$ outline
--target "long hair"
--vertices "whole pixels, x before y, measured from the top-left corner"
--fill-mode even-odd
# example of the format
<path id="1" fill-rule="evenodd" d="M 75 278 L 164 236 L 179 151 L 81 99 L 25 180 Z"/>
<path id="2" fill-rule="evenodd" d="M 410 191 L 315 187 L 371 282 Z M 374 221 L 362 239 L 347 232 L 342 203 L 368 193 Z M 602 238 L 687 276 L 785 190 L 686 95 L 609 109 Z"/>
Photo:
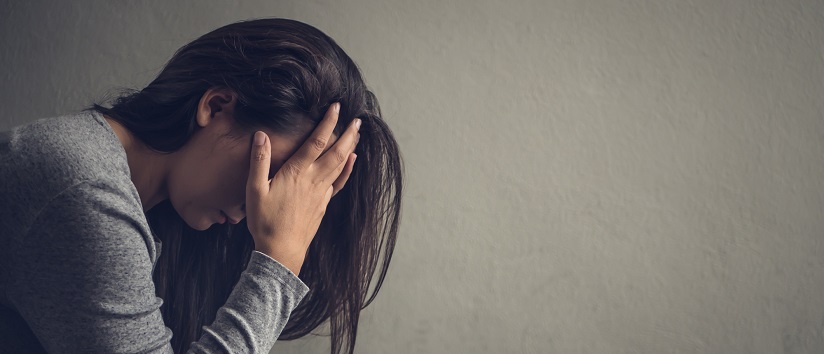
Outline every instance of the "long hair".
<path id="1" fill-rule="evenodd" d="M 360 310 L 373 301 L 385 277 L 395 245 L 401 208 L 403 165 L 396 140 L 382 117 L 376 97 L 366 86 L 357 66 L 335 41 L 314 27 L 294 20 L 268 18 L 237 22 L 214 30 L 181 47 L 152 82 L 142 90 L 127 90 L 111 101 L 110 109 L 94 102 L 87 110 L 95 110 L 116 120 L 154 151 L 169 153 L 181 148 L 200 127 L 194 122 L 197 105 L 203 94 L 211 87 L 227 88 L 237 96 L 234 120 L 250 134 L 259 126 L 292 136 L 302 136 L 315 127 L 332 102 L 342 102 L 335 133 L 339 136 L 355 117 L 362 119 L 361 138 L 355 150 L 358 158 L 346 184 L 330 202 L 298 276 L 311 289 L 292 313 L 279 338 L 289 340 L 305 336 L 329 319 L 332 353 L 353 353 Z M 219 308 L 224 304 L 249 261 L 254 245 L 245 220 L 237 224 L 217 224 L 202 232 L 188 227 L 167 199 L 145 213 L 149 224 L 163 244 L 153 277 L 157 293 L 164 301 L 161 310 L 165 323 L 174 333 L 172 344 L 175 352 L 182 353 L 201 336 L 203 326 L 211 324 Z M 371 297 L 367 295 L 370 285 L 374 287 Z"/>

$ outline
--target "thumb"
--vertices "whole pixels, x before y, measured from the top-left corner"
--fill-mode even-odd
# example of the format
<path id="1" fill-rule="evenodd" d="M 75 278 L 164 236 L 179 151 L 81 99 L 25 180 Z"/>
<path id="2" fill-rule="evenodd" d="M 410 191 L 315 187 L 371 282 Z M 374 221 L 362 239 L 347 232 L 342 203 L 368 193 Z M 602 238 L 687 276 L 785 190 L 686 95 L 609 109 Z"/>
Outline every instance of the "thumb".
<path id="1" fill-rule="evenodd" d="M 252 191 L 260 193 L 268 191 L 268 176 L 270 169 L 271 160 L 270 155 L 271 151 L 269 137 L 263 131 L 257 131 L 254 135 L 250 160 L 250 171 L 247 183 L 247 192 Z"/>

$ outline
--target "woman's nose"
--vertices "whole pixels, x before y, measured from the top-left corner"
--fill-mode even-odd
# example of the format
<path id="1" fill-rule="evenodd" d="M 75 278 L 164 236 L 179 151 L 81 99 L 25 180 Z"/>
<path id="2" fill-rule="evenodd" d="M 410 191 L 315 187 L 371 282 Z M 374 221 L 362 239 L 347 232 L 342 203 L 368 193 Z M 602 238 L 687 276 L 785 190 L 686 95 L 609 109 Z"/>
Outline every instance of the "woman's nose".
<path id="1" fill-rule="evenodd" d="M 245 203 L 240 206 L 241 207 L 236 207 L 224 210 L 231 224 L 237 224 L 245 218 Z"/>
<path id="2" fill-rule="evenodd" d="M 246 215 L 245 208 L 245 203 L 241 205 L 239 214 L 237 220 L 242 220 L 244 219 Z"/>

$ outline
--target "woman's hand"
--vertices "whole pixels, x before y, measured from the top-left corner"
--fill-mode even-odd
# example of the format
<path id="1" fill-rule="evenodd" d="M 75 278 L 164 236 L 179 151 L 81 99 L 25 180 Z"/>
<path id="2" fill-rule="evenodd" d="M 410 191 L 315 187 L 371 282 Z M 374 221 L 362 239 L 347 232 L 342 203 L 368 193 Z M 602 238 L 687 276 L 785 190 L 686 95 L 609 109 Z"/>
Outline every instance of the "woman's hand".
<path id="1" fill-rule="evenodd" d="M 353 152 L 360 136 L 358 132 L 360 119 L 355 119 L 330 149 L 323 154 L 337 121 L 340 103 L 333 103 L 323 119 L 295 154 L 290 157 L 277 172 L 272 180 L 268 180 L 271 160 L 271 144 L 267 135 L 257 131 L 251 153 L 250 171 L 246 192 L 246 212 L 247 224 L 254 240 L 255 249 L 272 257 L 298 275 L 308 248 L 318 229 L 331 197 L 343 187 L 352 170 L 356 156 Z M 262 145 L 258 144 L 262 138 Z"/>

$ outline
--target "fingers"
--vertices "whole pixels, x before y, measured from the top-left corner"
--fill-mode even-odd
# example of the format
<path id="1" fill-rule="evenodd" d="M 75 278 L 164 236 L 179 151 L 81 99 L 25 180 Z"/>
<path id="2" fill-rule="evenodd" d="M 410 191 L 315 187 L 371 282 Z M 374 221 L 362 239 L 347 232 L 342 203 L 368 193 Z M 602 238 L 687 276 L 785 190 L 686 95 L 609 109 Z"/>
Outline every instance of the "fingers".
<path id="1" fill-rule="evenodd" d="M 330 201 L 334 194 L 334 187 L 330 185 L 325 195 L 324 194 L 324 199 L 323 201 L 324 205 L 328 205 Z"/>
<path id="2" fill-rule="evenodd" d="M 357 155 L 353 153 L 347 161 L 346 165 L 340 175 L 337 179 L 332 185 L 334 189 L 333 196 L 337 194 L 344 186 L 348 179 L 353 169 L 354 163 L 357 157 Z"/>
<path id="3" fill-rule="evenodd" d="M 271 162 L 270 154 L 271 152 L 270 142 L 267 134 L 261 131 L 254 133 L 250 159 L 250 171 L 247 183 L 247 193 L 251 191 L 259 192 L 268 191 L 269 182 L 268 178 Z"/>
<path id="4" fill-rule="evenodd" d="M 324 150 L 336 125 L 340 108 L 340 103 L 335 103 L 331 104 L 325 116 L 310 136 L 299 149 L 287 162 L 295 170 L 300 171 L 304 170 L 313 163 L 314 163 Z"/>
<path id="5" fill-rule="evenodd" d="M 316 162 L 317 175 L 319 179 L 324 179 L 329 178 L 332 174 L 331 178 L 336 178 L 343 164 L 347 162 L 349 156 L 354 150 L 361 134 L 358 133 L 360 120 L 357 118 L 352 121 L 347 129 L 331 148 L 324 153 Z"/>

